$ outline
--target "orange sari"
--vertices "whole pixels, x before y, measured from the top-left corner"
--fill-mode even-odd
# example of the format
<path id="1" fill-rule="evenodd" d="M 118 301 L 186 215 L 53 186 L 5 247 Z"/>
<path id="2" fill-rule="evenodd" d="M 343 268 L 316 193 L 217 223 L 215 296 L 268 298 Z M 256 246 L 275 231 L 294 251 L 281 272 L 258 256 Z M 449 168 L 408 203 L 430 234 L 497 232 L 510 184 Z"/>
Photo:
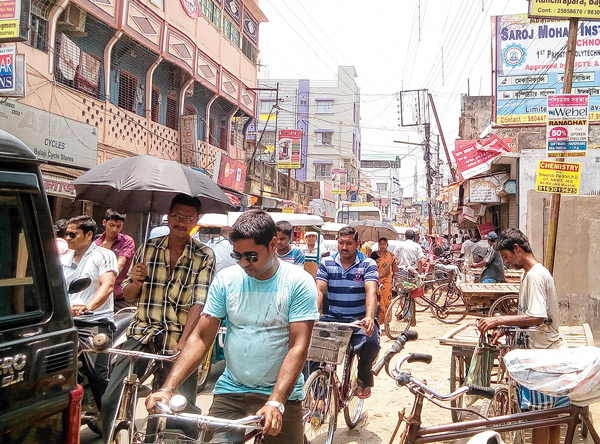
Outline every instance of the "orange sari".
<path id="1" fill-rule="evenodd" d="M 379 256 L 379 252 L 377 252 L 378 257 L 376 261 L 378 268 L 380 288 L 379 287 L 380 301 L 380 310 L 378 318 L 380 325 L 383 325 L 386 312 L 391 302 L 392 296 L 392 291 L 393 273 L 398 272 L 398 264 L 396 256 L 388 250 L 383 256 Z"/>

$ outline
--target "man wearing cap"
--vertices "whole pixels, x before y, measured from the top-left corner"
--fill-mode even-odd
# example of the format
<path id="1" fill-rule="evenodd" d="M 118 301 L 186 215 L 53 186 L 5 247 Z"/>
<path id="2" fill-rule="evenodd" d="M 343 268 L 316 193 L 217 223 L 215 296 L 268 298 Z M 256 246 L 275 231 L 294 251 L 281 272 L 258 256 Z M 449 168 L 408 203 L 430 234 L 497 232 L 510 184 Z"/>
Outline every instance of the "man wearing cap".
<path id="1" fill-rule="evenodd" d="M 499 236 L 493 231 L 484 236 L 487 240 L 489 247 L 485 256 L 482 261 L 474 263 L 471 267 L 484 267 L 483 271 L 480 278 L 480 283 L 492 283 L 505 282 L 504 267 L 501 255 L 493 246 L 494 243 Z"/>
<path id="2" fill-rule="evenodd" d="M 317 242 L 318 237 L 318 233 L 310 231 L 305 233 L 305 237 L 306 241 L 305 248 L 302 248 L 306 259 L 314 259 L 319 260 L 318 254 L 322 254 L 325 251 L 322 244 L 319 249 L 319 245 Z"/>

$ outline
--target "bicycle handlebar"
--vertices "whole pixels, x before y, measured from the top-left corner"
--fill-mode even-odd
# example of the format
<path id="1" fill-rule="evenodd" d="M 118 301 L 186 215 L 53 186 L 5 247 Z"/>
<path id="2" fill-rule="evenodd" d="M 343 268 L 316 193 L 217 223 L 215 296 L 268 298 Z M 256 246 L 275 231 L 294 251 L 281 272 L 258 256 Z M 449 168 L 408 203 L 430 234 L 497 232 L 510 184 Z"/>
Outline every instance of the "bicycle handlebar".
<path id="1" fill-rule="evenodd" d="M 265 418 L 260 415 L 253 415 L 235 420 L 221 418 L 198 414 L 179 412 L 174 412 L 169 405 L 157 401 L 154 406 L 159 409 L 162 413 L 155 413 L 148 415 L 147 420 L 151 418 L 169 418 L 181 420 L 195 424 L 199 427 L 214 428 L 235 428 L 249 431 L 262 429 L 262 422 Z"/>
<path id="2" fill-rule="evenodd" d="M 165 361 L 174 361 L 179 356 L 180 352 L 175 353 L 171 355 L 166 355 L 156 354 L 132 350 L 128 350 L 115 348 L 105 347 L 108 342 L 97 339 L 103 335 L 100 334 L 93 337 L 89 337 L 86 342 L 86 345 L 90 348 L 81 350 L 82 352 L 93 353 L 107 353 L 128 356 L 134 358 L 153 359 Z M 109 341 L 107 337 L 105 341 Z"/>
<path id="3" fill-rule="evenodd" d="M 385 354 L 382 359 L 375 364 L 371 370 L 372 373 L 376 376 L 378 375 L 383 367 L 389 363 L 393 356 L 400 352 L 405 346 L 406 342 L 411 341 L 418 339 L 418 335 L 417 331 L 413 330 L 408 330 L 408 331 L 401 333 L 392 346 Z"/>

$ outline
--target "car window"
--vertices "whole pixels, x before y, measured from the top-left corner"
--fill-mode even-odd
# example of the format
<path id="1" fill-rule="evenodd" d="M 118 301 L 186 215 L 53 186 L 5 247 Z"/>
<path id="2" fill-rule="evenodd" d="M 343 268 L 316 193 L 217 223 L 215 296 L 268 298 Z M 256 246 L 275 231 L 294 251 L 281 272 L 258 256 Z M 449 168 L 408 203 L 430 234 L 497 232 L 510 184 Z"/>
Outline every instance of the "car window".
<path id="1" fill-rule="evenodd" d="M 26 195 L 24 199 L 15 194 L 1 193 L 0 198 L 0 243 L 0 323 L 23 320 L 26 318 L 37 317 L 43 313 L 43 302 L 34 282 L 34 270 L 32 264 L 32 245 L 29 238 L 29 233 L 25 226 L 27 220 L 29 224 L 34 218 L 30 196 Z"/>

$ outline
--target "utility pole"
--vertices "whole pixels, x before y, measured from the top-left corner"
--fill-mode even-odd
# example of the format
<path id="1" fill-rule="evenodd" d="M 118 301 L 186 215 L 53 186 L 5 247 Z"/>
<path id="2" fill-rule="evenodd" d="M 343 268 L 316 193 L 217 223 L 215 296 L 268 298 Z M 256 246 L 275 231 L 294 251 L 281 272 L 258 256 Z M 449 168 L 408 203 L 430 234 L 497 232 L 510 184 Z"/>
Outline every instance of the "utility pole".
<path id="1" fill-rule="evenodd" d="M 546 253 L 544 266 L 553 274 L 559 218 L 561 199 L 561 193 L 553 193 L 551 197 L 550 218 L 548 232 Z M 564 78 L 562 94 L 571 94 L 575 57 L 575 53 L 578 29 L 578 18 L 570 18 L 569 30 L 565 66 Z M 556 162 L 564 162 L 565 158 L 557 158 Z"/>
<path id="2" fill-rule="evenodd" d="M 431 163 L 430 131 L 430 124 L 426 122 L 425 127 L 425 131 L 424 158 L 426 165 L 427 196 L 428 220 L 428 231 L 431 236 L 433 233 L 433 215 L 431 199 L 431 186 L 433 181 Z"/>
<path id="3" fill-rule="evenodd" d="M 456 171 L 452 163 L 448 149 L 440 122 L 435 106 L 435 104 L 431 93 L 428 93 L 428 96 L 436 122 L 441 139 L 443 146 L 445 151 L 446 157 L 453 181 L 455 182 L 459 181 L 457 176 Z"/>

